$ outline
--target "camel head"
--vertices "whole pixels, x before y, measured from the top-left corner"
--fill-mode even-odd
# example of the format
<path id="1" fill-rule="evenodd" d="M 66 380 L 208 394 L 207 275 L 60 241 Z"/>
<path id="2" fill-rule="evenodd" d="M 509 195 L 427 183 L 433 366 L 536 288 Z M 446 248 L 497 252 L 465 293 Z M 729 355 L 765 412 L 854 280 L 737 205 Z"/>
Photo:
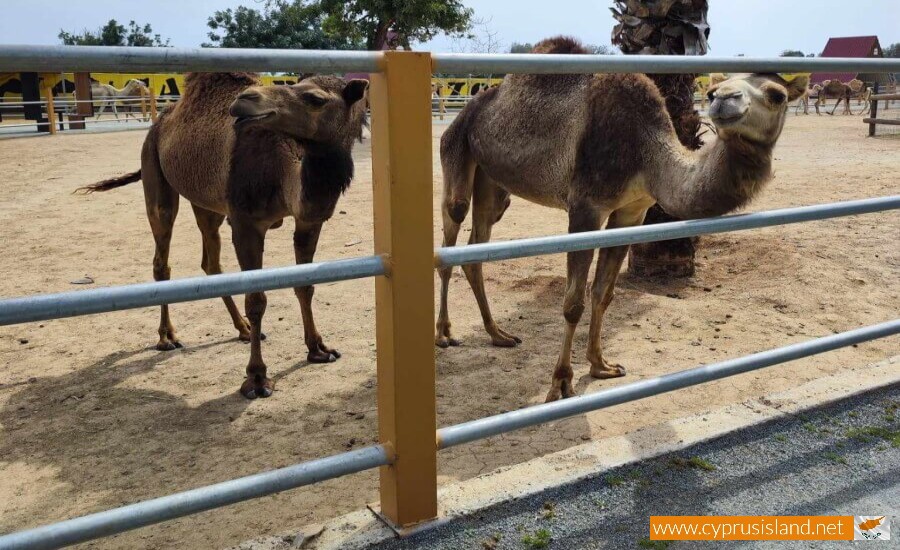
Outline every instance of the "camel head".
<path id="1" fill-rule="evenodd" d="M 710 101 L 709 116 L 716 127 L 720 138 L 727 140 L 734 137 L 741 137 L 752 142 L 773 145 L 780 135 L 789 103 L 795 100 L 804 93 L 808 84 L 808 77 L 800 76 L 789 82 L 775 74 L 739 74 L 710 87 L 708 95 Z"/>
<path id="2" fill-rule="evenodd" d="M 368 85 L 367 80 L 357 79 L 348 81 L 332 76 L 315 76 L 302 80 L 295 85 L 254 86 L 243 91 L 231 105 L 229 111 L 236 127 L 256 126 L 281 133 L 296 139 L 349 145 L 359 134 L 365 113 L 365 98 Z"/>
<path id="3" fill-rule="evenodd" d="M 142 81 L 135 79 L 129 79 L 124 86 L 123 91 L 127 93 L 127 95 L 132 95 L 136 92 L 143 91 L 148 89 L 146 84 Z"/>

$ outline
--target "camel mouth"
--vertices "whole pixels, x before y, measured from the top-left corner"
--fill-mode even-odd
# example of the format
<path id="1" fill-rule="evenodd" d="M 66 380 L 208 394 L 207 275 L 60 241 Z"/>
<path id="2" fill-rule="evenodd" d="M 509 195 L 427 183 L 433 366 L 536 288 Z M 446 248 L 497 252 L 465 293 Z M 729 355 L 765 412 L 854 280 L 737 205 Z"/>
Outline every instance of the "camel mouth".
<path id="1" fill-rule="evenodd" d="M 257 122 L 263 120 L 272 116 L 275 114 L 275 111 L 270 111 L 265 113 L 254 115 L 235 115 L 234 126 L 238 126 L 253 122 Z"/>

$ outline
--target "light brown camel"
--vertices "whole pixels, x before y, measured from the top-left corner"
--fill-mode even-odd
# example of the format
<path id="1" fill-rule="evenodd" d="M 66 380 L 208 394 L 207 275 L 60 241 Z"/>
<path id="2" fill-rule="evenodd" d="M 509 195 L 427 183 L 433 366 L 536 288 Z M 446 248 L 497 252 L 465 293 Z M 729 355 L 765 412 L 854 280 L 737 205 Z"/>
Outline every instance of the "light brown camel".
<path id="1" fill-rule="evenodd" d="M 832 115 L 844 101 L 844 109 L 842 114 L 847 115 L 853 115 L 850 106 L 850 99 L 854 97 L 861 98 L 865 97 L 868 86 L 863 82 L 857 79 L 853 79 L 848 83 L 844 83 L 837 79 L 827 80 L 822 82 L 821 86 L 815 106 L 817 114 L 822 115 L 819 110 L 820 102 L 824 103 L 828 98 L 836 98 L 837 100 L 834 108 L 827 114 Z"/>
<path id="2" fill-rule="evenodd" d="M 809 101 L 812 94 L 816 94 L 817 100 L 822 88 L 818 83 L 810 88 L 807 88 L 803 94 L 797 100 L 795 111 L 795 115 L 799 115 L 802 107 L 804 115 L 809 115 Z"/>
<path id="3" fill-rule="evenodd" d="M 111 85 L 94 82 L 91 83 L 91 92 L 92 100 L 96 102 L 100 102 L 100 108 L 97 115 L 98 121 L 107 108 L 111 106 L 114 116 L 118 119 L 117 103 L 119 99 L 138 96 L 142 96 L 148 93 L 148 88 L 142 81 L 135 79 L 130 79 L 122 89 L 118 89 Z M 126 119 L 128 115 L 134 116 L 130 109 L 126 111 Z"/>
<path id="4" fill-rule="evenodd" d="M 261 268 L 266 230 L 279 226 L 288 215 L 295 219 L 294 248 L 297 263 L 311 263 L 323 223 L 331 217 L 338 199 L 353 177 L 352 142 L 361 134 L 367 85 L 365 80 L 346 81 L 332 76 L 315 76 L 289 86 L 260 87 L 257 76 L 244 73 L 195 73 L 187 76 L 183 99 L 162 114 L 150 130 L 143 145 L 141 170 L 84 188 L 85 192 L 106 191 L 143 179 L 146 208 L 156 247 L 152 270 L 156 281 L 170 279 L 169 248 L 180 195 L 190 201 L 203 239 L 202 269 L 208 274 L 221 273 L 219 228 L 227 216 L 231 224 L 233 242 L 242 271 Z M 246 294 L 245 305 L 248 321 L 241 316 L 232 298 L 223 299 L 241 340 L 250 341 L 251 352 L 241 393 L 248 398 L 269 397 L 274 389 L 261 354 L 262 322 L 267 302 L 264 292 Z M 334 362 L 341 354 L 325 345 L 314 323 L 312 307 L 313 287 L 295 288 L 301 309 L 309 362 Z M 162 305 L 157 349 L 165 351 L 181 347 L 169 316 L 168 306 Z"/>
<path id="5" fill-rule="evenodd" d="M 718 138 L 696 153 L 680 145 L 658 88 L 643 74 L 604 74 L 596 75 L 508 75 L 500 87 L 477 95 L 446 130 L 440 143 L 445 191 L 442 202 L 444 246 L 453 246 L 471 205 L 473 216 L 470 244 L 489 241 L 493 224 L 499 221 L 510 203 L 510 195 L 516 195 L 541 205 L 568 211 L 570 233 L 596 230 L 641 225 L 648 208 L 657 202 L 670 214 L 685 219 L 722 215 L 746 204 L 772 176 L 772 151 L 782 129 L 789 103 L 804 93 L 808 80 L 805 76 L 789 82 L 774 74 L 737 75 L 711 88 L 710 117 L 717 128 Z M 563 311 L 567 325 L 547 401 L 574 395 L 570 357 L 575 330 L 585 308 L 585 289 L 594 251 L 568 253 L 567 282 Z M 600 338 L 602 317 L 613 296 L 614 285 L 627 251 L 627 246 L 601 249 L 591 295 L 592 311 L 587 357 L 595 378 L 623 377 L 625 368 L 608 362 L 602 355 Z M 512 347 L 522 340 L 500 328 L 492 317 L 485 291 L 480 263 L 462 267 L 476 297 L 485 327 L 494 345 Z M 441 268 L 441 300 L 435 342 L 440 348 L 460 343 L 451 336 L 447 299 L 452 268 Z M 537 44 L 535 53 L 573 54 L 586 52 L 574 39 L 559 37 Z"/>

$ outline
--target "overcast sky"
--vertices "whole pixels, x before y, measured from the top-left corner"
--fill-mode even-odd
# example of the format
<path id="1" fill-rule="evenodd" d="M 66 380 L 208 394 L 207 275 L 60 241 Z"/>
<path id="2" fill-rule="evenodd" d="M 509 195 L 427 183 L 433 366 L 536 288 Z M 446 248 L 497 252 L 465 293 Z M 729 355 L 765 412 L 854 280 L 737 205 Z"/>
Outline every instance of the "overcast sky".
<path id="1" fill-rule="evenodd" d="M 878 35 L 883 46 L 900 41 L 900 0 L 809 0 L 800 2 L 765 0 L 711 0 L 709 19 L 712 27 L 711 55 L 730 56 L 742 53 L 749 56 L 773 56 L 785 49 L 797 49 L 807 52 L 820 52 L 829 36 Z M 151 23 L 155 32 L 171 39 L 173 46 L 197 46 L 206 39 L 206 20 L 214 11 L 243 4 L 258 7 L 257 0 L 2 0 L 3 15 L 0 19 L 0 43 L 56 44 L 59 30 L 77 31 L 97 28 L 111 18 L 124 22 L 131 20 Z M 464 0 L 497 34 L 497 39 L 507 48 L 512 41 L 533 42 L 555 34 L 571 34 L 589 43 L 608 44 L 613 21 L 608 10 L 610 0 Z M 435 51 L 450 51 L 453 46 L 450 40 L 439 36 L 429 47 Z"/>

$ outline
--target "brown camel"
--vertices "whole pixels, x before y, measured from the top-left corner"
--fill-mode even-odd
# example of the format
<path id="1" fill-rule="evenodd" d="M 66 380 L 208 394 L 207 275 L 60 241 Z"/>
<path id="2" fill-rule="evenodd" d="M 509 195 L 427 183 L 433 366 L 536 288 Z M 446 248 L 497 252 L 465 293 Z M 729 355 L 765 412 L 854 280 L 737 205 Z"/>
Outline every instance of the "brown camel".
<path id="1" fill-rule="evenodd" d="M 203 239 L 202 269 L 208 274 L 221 273 L 219 228 L 227 216 L 232 226 L 232 239 L 242 271 L 261 268 L 266 230 L 280 225 L 288 215 L 295 219 L 294 246 L 297 263 L 311 263 L 323 223 L 331 217 L 340 194 L 347 189 L 353 176 L 352 141 L 361 134 L 367 85 L 365 80 L 346 81 L 332 76 L 315 76 L 289 86 L 260 87 L 256 75 L 241 73 L 195 73 L 187 76 L 183 98 L 152 126 L 143 145 L 141 170 L 84 188 L 84 192 L 105 191 L 143 179 L 147 212 L 156 245 L 152 271 L 157 282 L 170 279 L 169 248 L 180 195 L 190 201 Z M 248 320 L 243 318 L 231 297 L 222 298 L 242 341 L 250 341 L 251 352 L 241 393 L 248 398 L 269 397 L 274 389 L 261 354 L 261 325 L 267 302 L 264 292 L 246 294 L 245 305 Z M 312 307 L 313 287 L 295 288 L 301 308 L 309 362 L 334 362 L 341 354 L 325 345 L 314 323 Z M 162 305 L 157 349 L 164 351 L 181 347 L 169 317 L 168 305 Z"/>
<path id="2" fill-rule="evenodd" d="M 815 105 L 817 114 L 821 115 L 819 110 L 820 102 L 822 103 L 829 98 L 836 98 L 837 102 L 829 115 L 833 115 L 842 102 L 844 102 L 844 109 L 841 114 L 848 115 L 853 115 L 850 106 L 850 99 L 853 98 L 861 99 L 865 98 L 868 88 L 865 83 L 857 79 L 853 79 L 848 83 L 844 83 L 836 79 L 823 81 Z"/>
<path id="3" fill-rule="evenodd" d="M 657 202 L 670 214 L 684 219 L 720 215 L 745 205 L 772 176 L 772 151 L 784 125 L 788 104 L 804 93 L 809 79 L 802 77 L 789 82 L 774 74 L 737 75 L 710 88 L 710 117 L 717 128 L 718 138 L 696 153 L 680 145 L 659 91 L 648 77 L 637 74 L 603 74 L 595 75 L 508 75 L 498 89 L 488 90 L 474 98 L 448 128 L 441 140 L 441 158 L 444 178 L 443 215 L 444 246 L 455 246 L 458 233 L 471 205 L 474 214 L 470 243 L 487 242 L 493 225 L 501 219 L 513 194 L 544 206 L 567 210 L 570 233 L 596 230 L 641 225 L 648 208 Z M 553 377 L 547 401 L 574 395 L 570 358 L 574 334 L 585 307 L 585 289 L 594 251 L 568 253 L 567 282 L 563 311 L 567 327 Z M 601 249 L 591 295 L 592 311 L 587 357 L 595 378 L 623 377 L 625 368 L 608 362 L 602 355 L 600 339 L 602 317 L 613 296 L 614 285 L 627 251 L 627 246 Z M 522 340 L 498 327 L 489 310 L 480 263 L 462 267 L 476 297 L 485 327 L 494 345 L 512 347 Z M 441 268 L 441 301 L 435 342 L 440 348 L 460 343 L 451 336 L 447 300 L 452 268 Z M 573 38 L 557 37 L 537 44 L 535 53 L 575 54 L 586 52 Z"/>

